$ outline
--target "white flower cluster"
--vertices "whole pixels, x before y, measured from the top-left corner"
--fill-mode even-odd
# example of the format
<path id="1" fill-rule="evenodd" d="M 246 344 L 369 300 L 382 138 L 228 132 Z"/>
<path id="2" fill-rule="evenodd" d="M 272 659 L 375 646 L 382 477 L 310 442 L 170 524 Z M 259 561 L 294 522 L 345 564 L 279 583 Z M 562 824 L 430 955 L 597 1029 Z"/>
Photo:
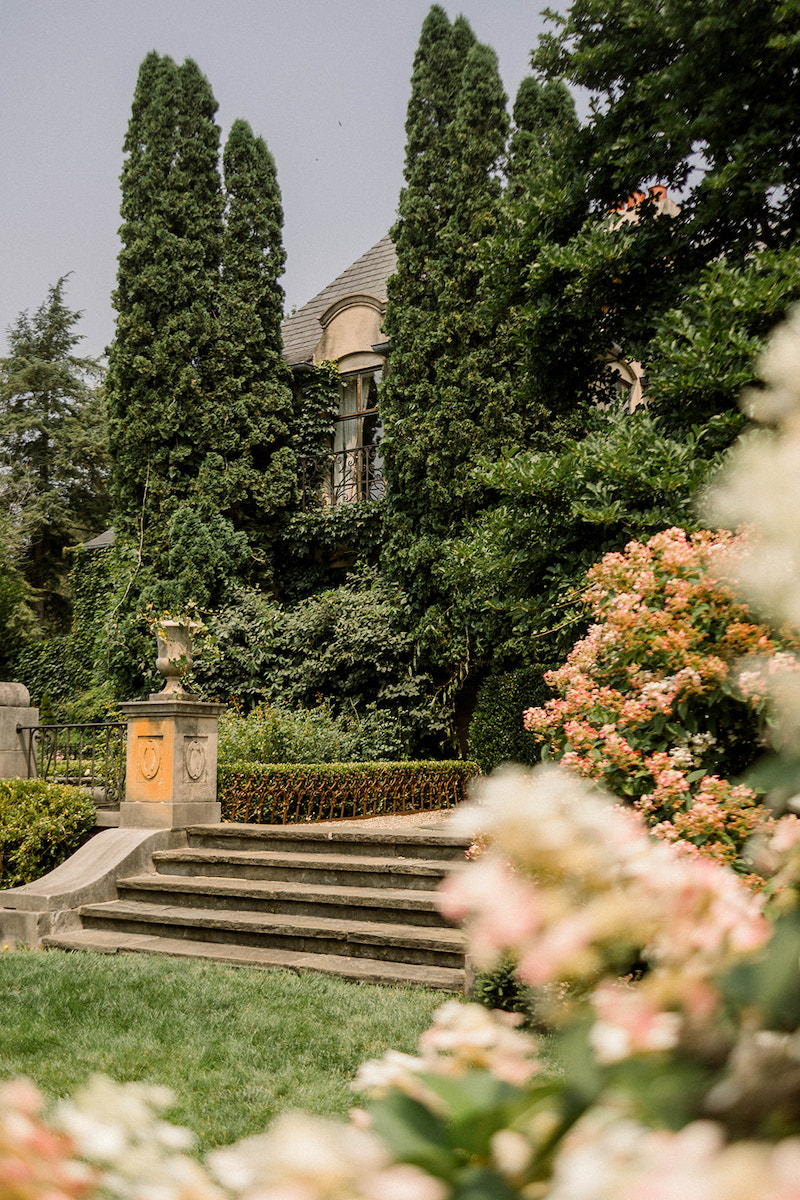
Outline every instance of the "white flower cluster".
<path id="1" fill-rule="evenodd" d="M 742 438 L 733 450 L 719 486 L 714 488 L 709 498 L 709 516 L 726 524 L 755 524 L 757 532 L 747 553 L 731 569 L 747 593 L 774 618 L 800 629 L 800 423 L 800 307 L 795 308 L 789 320 L 774 333 L 759 363 L 760 375 L 768 386 L 763 390 L 752 389 L 743 396 L 743 406 L 754 420 L 777 428 L 756 430 Z"/>
<path id="2" fill-rule="evenodd" d="M 553 1181 L 546 1194 L 548 1200 L 736 1200 L 800 1200 L 800 1138 L 790 1138 L 775 1144 L 752 1141 L 737 1141 L 727 1144 L 723 1128 L 711 1121 L 696 1121 L 677 1132 L 649 1130 L 610 1108 L 594 1108 L 568 1136 L 556 1161 Z"/>
<path id="3" fill-rule="evenodd" d="M 210 1164 L 217 1178 L 235 1195 L 243 1200 L 445 1200 L 447 1190 L 442 1183 L 416 1167 L 408 1164 L 393 1164 L 383 1143 L 369 1131 L 300 1113 L 287 1113 L 278 1118 L 267 1133 L 250 1138 L 212 1154 Z"/>
<path id="4" fill-rule="evenodd" d="M 453 1001 L 444 1004 L 435 1012 L 432 1026 L 424 1032 L 419 1041 L 420 1056 L 415 1056 L 389 1051 L 382 1059 L 363 1062 L 352 1085 L 353 1089 L 377 1098 L 392 1090 L 400 1090 L 435 1108 L 443 1108 L 443 1102 L 425 1083 L 425 1075 L 459 1077 L 474 1069 L 488 1070 L 498 1078 L 517 1086 L 525 1085 L 540 1069 L 535 1040 L 517 1028 L 522 1019 L 518 1014 L 491 1011 L 478 1004 L 466 1004 Z"/>
<path id="5" fill-rule="evenodd" d="M 763 945 L 771 930 L 762 912 L 764 898 L 753 895 L 732 873 L 703 857 L 677 855 L 667 843 L 651 840 L 637 814 L 614 805 L 611 797 L 561 768 L 540 766 L 529 772 L 510 771 L 482 782 L 481 803 L 457 813 L 456 823 L 488 838 L 490 848 L 467 870 L 449 876 L 440 892 L 440 907 L 450 919 L 465 920 L 470 947 L 478 966 L 490 966 L 506 952 L 515 958 L 519 978 L 534 986 L 569 981 L 592 983 L 608 972 L 610 963 L 622 964 L 644 948 L 652 969 L 638 993 L 652 996 L 646 1012 L 616 1004 L 618 1026 L 625 1013 L 624 1030 L 632 1046 L 657 1049 L 666 1023 L 655 1021 L 651 1008 L 694 1010 L 706 1004 L 708 982 L 734 957 Z"/>
<path id="6" fill-rule="evenodd" d="M 224 1200 L 223 1194 L 199 1163 L 185 1153 L 193 1148 L 196 1139 L 190 1131 L 162 1120 L 158 1114 L 176 1101 L 171 1089 L 138 1083 L 118 1084 L 98 1074 L 70 1101 L 61 1102 L 56 1112 L 56 1124 L 70 1137 L 78 1155 L 102 1170 L 102 1190 L 116 1200 Z"/>

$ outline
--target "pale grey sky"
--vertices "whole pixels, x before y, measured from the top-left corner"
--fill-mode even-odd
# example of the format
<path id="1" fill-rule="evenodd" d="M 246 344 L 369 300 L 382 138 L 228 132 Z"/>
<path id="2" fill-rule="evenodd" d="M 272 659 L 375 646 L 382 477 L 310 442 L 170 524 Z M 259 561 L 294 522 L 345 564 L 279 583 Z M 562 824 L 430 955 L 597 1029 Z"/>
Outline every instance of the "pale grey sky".
<path id="1" fill-rule="evenodd" d="M 5 331 L 22 309 L 35 310 L 60 275 L 73 272 L 65 295 L 70 308 L 83 310 L 81 352 L 100 355 L 114 334 L 110 295 L 115 283 L 122 146 L 140 61 L 151 48 L 178 60 L 193 57 L 212 84 L 224 139 L 234 119 L 244 118 L 266 141 L 275 158 L 284 202 L 287 270 L 283 281 L 289 306 L 304 303 L 385 233 L 393 220 L 402 179 L 405 117 L 413 57 L 430 0 L 0 0 L 0 161 L 4 167 L 0 197 L 0 352 L 5 352 Z M 546 0 L 441 0 L 451 18 L 463 11 L 479 39 L 495 47 L 510 105 L 544 22 L 539 12 Z"/>

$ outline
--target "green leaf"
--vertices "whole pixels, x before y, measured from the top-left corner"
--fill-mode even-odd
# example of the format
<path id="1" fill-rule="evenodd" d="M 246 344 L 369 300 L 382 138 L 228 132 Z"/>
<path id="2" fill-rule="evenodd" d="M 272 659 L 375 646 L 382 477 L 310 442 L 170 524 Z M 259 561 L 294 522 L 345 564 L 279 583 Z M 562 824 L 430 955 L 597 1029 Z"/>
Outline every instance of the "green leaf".
<path id="1" fill-rule="evenodd" d="M 722 981 L 723 991 L 742 1008 L 756 1007 L 761 1011 L 763 1028 L 778 1030 L 794 1030 L 800 1023 L 800 911 L 795 910 L 779 918 L 775 925 L 773 936 L 764 951 L 751 961 L 741 963 L 728 973 Z"/>
<path id="2" fill-rule="evenodd" d="M 458 1180 L 452 1194 L 452 1200 L 519 1200 L 519 1193 L 511 1188 L 498 1173 L 487 1168 L 470 1167 L 460 1173 Z"/>
<path id="3" fill-rule="evenodd" d="M 438 1177 L 450 1180 L 454 1177 L 458 1163 L 450 1147 L 447 1128 L 442 1119 L 421 1103 L 407 1096 L 397 1093 L 392 1093 L 368 1107 L 374 1131 L 384 1139 L 392 1152 L 401 1161 L 416 1165 Z"/>

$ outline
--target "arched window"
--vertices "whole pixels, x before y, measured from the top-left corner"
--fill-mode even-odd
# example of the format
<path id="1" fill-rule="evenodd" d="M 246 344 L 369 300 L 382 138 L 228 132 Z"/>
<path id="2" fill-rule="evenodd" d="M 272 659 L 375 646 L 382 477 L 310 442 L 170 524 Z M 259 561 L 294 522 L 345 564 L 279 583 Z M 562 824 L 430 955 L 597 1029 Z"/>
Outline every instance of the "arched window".
<path id="1" fill-rule="evenodd" d="M 329 494 L 330 503 L 346 503 L 381 498 L 385 492 L 379 445 L 382 434 L 382 427 L 378 410 L 378 387 L 382 373 L 381 368 L 371 368 L 341 375 L 340 408 L 335 428 Z"/>

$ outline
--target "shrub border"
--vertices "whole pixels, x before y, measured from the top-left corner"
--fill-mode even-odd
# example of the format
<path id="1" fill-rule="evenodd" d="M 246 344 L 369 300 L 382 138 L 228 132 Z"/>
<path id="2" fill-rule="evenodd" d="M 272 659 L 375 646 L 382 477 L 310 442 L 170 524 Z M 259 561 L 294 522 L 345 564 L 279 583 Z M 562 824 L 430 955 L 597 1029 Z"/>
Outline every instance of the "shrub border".
<path id="1" fill-rule="evenodd" d="M 482 773 L 476 762 L 455 760 L 438 762 L 387 762 L 308 764 L 268 764 L 236 763 L 220 767 L 218 773 L 218 793 L 224 821 L 261 824 L 287 824 L 299 822 L 346 819 L 449 809 L 465 800 L 468 781 Z"/>

